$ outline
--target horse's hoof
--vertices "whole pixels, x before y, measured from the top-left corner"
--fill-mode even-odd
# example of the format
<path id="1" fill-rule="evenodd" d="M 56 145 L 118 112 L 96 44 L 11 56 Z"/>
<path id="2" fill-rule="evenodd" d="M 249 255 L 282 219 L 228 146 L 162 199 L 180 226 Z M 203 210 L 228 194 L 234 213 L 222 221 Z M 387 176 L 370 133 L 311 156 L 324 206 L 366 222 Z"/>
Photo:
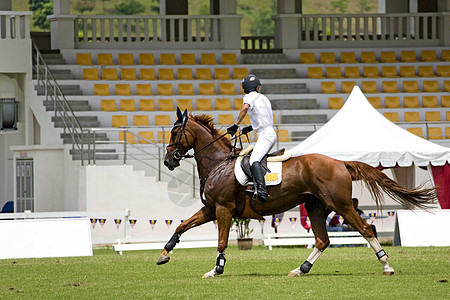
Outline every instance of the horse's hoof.
<path id="1" fill-rule="evenodd" d="M 391 271 L 383 271 L 383 275 L 394 275 L 394 271 L 393 270 Z"/>
<path id="2" fill-rule="evenodd" d="M 157 265 L 161 265 L 166 263 L 170 260 L 170 256 L 166 255 L 160 255 L 160 256 L 157 261 Z"/>
<path id="3" fill-rule="evenodd" d="M 206 273 L 201 277 L 203 278 L 214 278 L 217 273 L 215 270 L 215 268 L 212 269 L 212 270 Z"/>
<path id="4" fill-rule="evenodd" d="M 298 269 L 300 268 L 298 268 L 293 270 L 286 276 L 291 277 L 293 277 L 305 275 L 306 274 L 302 272 Z"/>

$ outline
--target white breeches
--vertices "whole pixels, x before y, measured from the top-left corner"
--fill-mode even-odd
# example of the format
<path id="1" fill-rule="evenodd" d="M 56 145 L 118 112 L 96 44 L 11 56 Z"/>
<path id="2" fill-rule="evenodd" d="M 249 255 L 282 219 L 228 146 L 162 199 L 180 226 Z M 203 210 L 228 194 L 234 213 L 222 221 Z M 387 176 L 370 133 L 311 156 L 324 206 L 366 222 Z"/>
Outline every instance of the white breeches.
<path id="1" fill-rule="evenodd" d="M 264 127 L 266 128 L 259 129 L 257 132 L 258 136 L 258 140 L 257 141 L 250 157 L 250 158 L 249 162 L 251 166 L 255 161 L 261 161 L 261 160 L 268 152 L 274 144 L 276 141 L 277 137 L 275 131 L 272 127 Z"/>

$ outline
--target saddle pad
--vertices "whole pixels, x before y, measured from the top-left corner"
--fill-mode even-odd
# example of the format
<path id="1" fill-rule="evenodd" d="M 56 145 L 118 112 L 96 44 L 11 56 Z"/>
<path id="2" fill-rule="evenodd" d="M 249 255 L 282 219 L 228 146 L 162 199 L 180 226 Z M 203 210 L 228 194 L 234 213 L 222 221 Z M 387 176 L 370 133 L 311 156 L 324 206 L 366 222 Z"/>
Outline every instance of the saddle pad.
<path id="1" fill-rule="evenodd" d="M 280 184 L 282 179 L 282 162 L 268 162 L 267 165 L 268 169 L 272 172 L 266 174 L 265 176 L 266 186 L 276 185 Z M 253 180 L 247 176 L 244 172 L 241 167 L 241 161 L 244 157 L 240 156 L 236 160 L 234 170 L 235 176 L 238 182 L 243 186 L 247 186 L 249 181 Z"/>

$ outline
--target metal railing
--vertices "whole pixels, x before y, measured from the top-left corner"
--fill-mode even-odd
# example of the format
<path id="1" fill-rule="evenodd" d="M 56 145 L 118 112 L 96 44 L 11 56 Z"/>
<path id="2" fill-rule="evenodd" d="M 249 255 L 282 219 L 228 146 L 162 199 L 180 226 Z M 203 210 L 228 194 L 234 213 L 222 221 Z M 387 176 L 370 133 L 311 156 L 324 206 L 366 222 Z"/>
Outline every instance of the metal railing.
<path id="1" fill-rule="evenodd" d="M 43 90 L 46 101 L 52 101 L 54 108 L 54 118 L 60 118 L 63 125 L 63 132 L 69 134 L 72 141 L 72 150 L 78 150 L 83 155 L 83 144 L 82 140 L 83 136 L 83 129 L 80 124 L 71 107 L 52 73 L 48 67 L 35 43 L 33 41 L 33 70 L 35 74 L 38 90 L 42 89 Z M 83 166 L 83 158 L 81 161 Z"/>
<path id="2" fill-rule="evenodd" d="M 242 36 L 241 39 L 241 53 L 245 54 L 246 53 L 271 53 L 275 51 L 275 37 L 273 36 Z"/>

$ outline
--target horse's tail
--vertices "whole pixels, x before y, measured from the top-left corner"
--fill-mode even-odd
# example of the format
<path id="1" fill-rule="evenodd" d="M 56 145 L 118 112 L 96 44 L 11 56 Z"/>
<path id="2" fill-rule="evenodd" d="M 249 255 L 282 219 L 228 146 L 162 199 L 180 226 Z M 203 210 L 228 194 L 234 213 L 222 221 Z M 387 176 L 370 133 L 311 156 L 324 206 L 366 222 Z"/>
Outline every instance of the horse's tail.
<path id="1" fill-rule="evenodd" d="M 423 185 L 413 189 L 406 188 L 400 185 L 385 174 L 379 170 L 365 163 L 355 161 L 348 162 L 344 162 L 348 171 L 351 175 L 353 181 L 362 179 L 369 190 L 372 197 L 376 201 L 377 208 L 381 208 L 384 203 L 384 200 L 382 196 L 382 191 L 391 197 L 397 202 L 403 205 L 409 209 L 418 208 L 426 208 L 431 204 L 437 200 L 437 192 L 435 188 L 423 188 Z"/>

